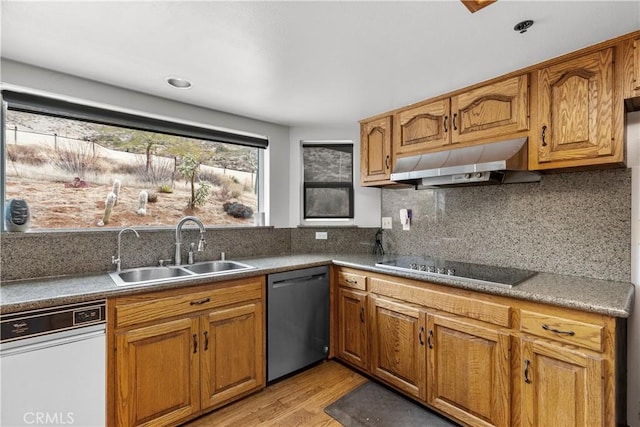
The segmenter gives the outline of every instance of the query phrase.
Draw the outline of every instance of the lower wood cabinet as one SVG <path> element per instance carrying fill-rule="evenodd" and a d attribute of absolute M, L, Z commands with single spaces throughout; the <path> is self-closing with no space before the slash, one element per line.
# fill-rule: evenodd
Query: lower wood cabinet
<path fill-rule="evenodd" d="M 339 331 L 338 335 L 337 352 L 338 357 L 363 370 L 368 370 L 368 364 L 367 297 L 366 292 L 343 287 L 339 287 L 338 292 L 338 323 Z"/>
<path fill-rule="evenodd" d="M 429 315 L 427 319 L 428 338 L 427 402 L 435 408 L 469 425 L 490 426 L 510 426 L 510 335 L 495 328 L 462 318 L 436 315 Z"/>
<path fill-rule="evenodd" d="M 337 299 L 338 358 L 362 370 L 399 391 L 464 425 L 471 426 L 608 426 L 625 425 L 624 395 L 625 349 L 625 323 L 622 319 L 506 297 L 447 287 L 431 283 L 341 267 L 338 272 Z"/>
<path fill-rule="evenodd" d="M 370 372 L 378 378 L 412 396 L 422 400 L 426 399 L 425 362 L 425 313 L 413 306 L 377 297 L 370 297 L 370 338 L 371 356 Z"/>
<path fill-rule="evenodd" d="M 126 426 L 156 426 L 175 425 L 186 419 L 215 408 L 263 387 L 265 383 L 265 348 L 263 304 L 264 277 L 201 287 L 190 293 L 169 291 L 119 298 L 109 301 L 109 331 L 115 345 L 113 354 L 109 358 L 109 371 L 114 379 L 108 386 L 109 425 Z"/>
<path fill-rule="evenodd" d="M 605 426 L 604 409 L 604 361 L 602 357 L 579 350 L 546 343 L 537 342 L 524 337 L 521 342 L 522 364 L 521 362 L 522 376 L 521 420 L 523 426 Z"/>

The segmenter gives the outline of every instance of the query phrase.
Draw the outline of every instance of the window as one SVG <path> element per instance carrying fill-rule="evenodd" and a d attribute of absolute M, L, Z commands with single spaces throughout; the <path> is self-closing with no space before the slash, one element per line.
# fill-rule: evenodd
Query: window
<path fill-rule="evenodd" d="M 23 199 L 28 203 L 31 213 L 30 229 L 82 228 L 139 226 L 174 226 L 184 215 L 197 215 L 206 225 L 253 225 L 255 216 L 261 209 L 258 192 L 262 151 L 268 144 L 266 139 L 207 128 L 157 120 L 87 107 L 28 95 L 2 92 L 8 107 L 3 109 L 4 195 L 6 199 L 15 198 Z"/>
<path fill-rule="evenodd" d="M 352 219 L 354 215 L 353 200 L 353 143 L 307 143 L 303 141 L 302 149 L 303 155 L 303 219 Z"/>

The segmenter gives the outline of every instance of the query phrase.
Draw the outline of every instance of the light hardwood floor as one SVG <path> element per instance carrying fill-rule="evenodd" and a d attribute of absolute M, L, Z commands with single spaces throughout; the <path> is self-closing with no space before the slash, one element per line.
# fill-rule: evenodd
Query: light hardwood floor
<path fill-rule="evenodd" d="M 185 424 L 184 427 L 199 427 L 212 426 L 219 427 L 230 426 L 239 427 L 268 426 L 302 426 L 306 427 L 321 426 L 341 427 L 339 423 L 324 412 L 324 408 L 366 381 L 366 378 L 334 361 L 327 361 L 299 374 L 269 386 L 265 389 L 238 402 L 232 404 Z"/>

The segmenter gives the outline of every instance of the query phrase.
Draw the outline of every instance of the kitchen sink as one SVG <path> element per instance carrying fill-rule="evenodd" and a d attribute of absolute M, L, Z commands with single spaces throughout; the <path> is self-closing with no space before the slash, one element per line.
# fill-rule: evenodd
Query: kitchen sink
<path fill-rule="evenodd" d="M 187 270 L 196 274 L 203 274 L 218 273 L 222 272 L 244 270 L 254 268 L 250 266 L 242 263 L 234 261 L 219 260 L 215 261 L 204 262 L 190 265 L 181 266 L 183 269 Z"/>
<path fill-rule="evenodd" d="M 122 286 L 145 285 L 170 282 L 174 282 L 191 279 L 205 277 L 211 277 L 248 270 L 255 269 L 255 267 L 235 261 L 225 260 L 220 260 L 216 261 L 207 261 L 194 264 L 177 266 L 143 267 L 130 269 L 118 272 L 109 272 L 110 276 L 117 286 Z"/>

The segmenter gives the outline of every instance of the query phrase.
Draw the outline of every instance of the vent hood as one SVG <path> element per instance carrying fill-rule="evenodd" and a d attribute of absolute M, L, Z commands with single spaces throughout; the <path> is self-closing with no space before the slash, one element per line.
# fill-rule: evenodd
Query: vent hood
<path fill-rule="evenodd" d="M 480 145 L 460 148 L 413 156 L 398 158 L 391 176 L 391 181 L 415 184 L 418 189 L 425 188 L 435 188 L 456 185 L 474 185 L 536 182 L 540 181 L 540 174 L 527 171 L 527 137 Z"/>

